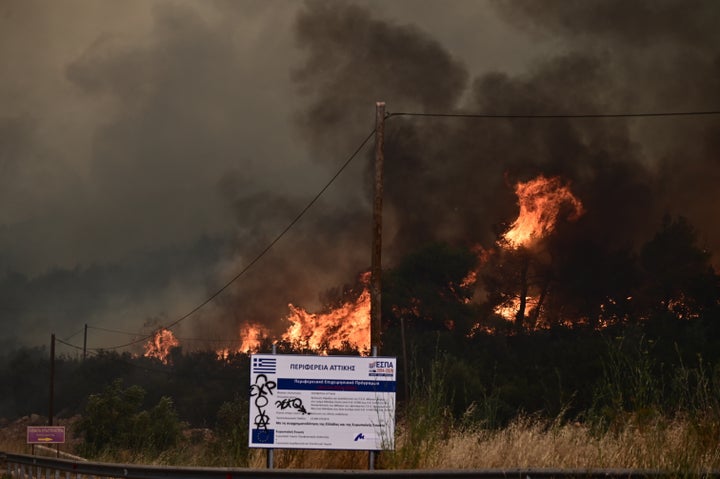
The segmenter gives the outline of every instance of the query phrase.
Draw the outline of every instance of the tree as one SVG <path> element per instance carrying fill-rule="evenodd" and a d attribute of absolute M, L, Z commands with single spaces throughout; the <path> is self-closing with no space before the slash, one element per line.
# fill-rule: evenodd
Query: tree
<path fill-rule="evenodd" d="M 218 438 L 221 448 L 233 458 L 237 464 L 246 465 L 248 456 L 248 418 L 249 408 L 247 400 L 238 396 L 232 401 L 228 401 L 223 403 L 217 413 L 216 434 Z"/>
<path fill-rule="evenodd" d="M 522 246 L 517 248 L 504 247 L 504 243 L 498 242 L 499 247 L 492 251 L 482 269 L 482 278 L 486 301 L 486 308 L 493 315 L 499 316 L 508 322 L 512 321 L 516 329 L 534 329 L 540 322 L 546 322 L 545 315 L 541 314 L 550 289 L 553 284 L 554 276 L 549 256 L 544 248 L 527 248 Z M 484 318 L 489 325 L 488 318 Z"/>
<path fill-rule="evenodd" d="M 388 271 L 383 278 L 383 316 L 392 325 L 396 325 L 404 318 L 414 329 L 439 331 L 444 330 L 454 331 L 460 334 L 467 334 L 474 322 L 474 312 L 470 304 L 473 293 L 473 284 L 466 279 L 475 268 L 477 257 L 469 250 L 440 243 L 434 243 L 404 258 L 398 266 Z"/>
<path fill-rule="evenodd" d="M 92 456 L 106 450 L 119 450 L 124 449 L 136 453 L 143 451 L 159 452 L 176 444 L 180 438 L 182 426 L 177 417 L 171 400 L 166 397 L 161 398 L 157 405 L 150 411 L 141 410 L 145 392 L 141 387 L 135 385 L 125 389 L 122 385 L 122 380 L 118 379 L 105 388 L 102 393 L 90 395 L 82 416 L 76 427 L 76 434 L 83 437 L 84 441 L 80 449 L 85 454 Z"/>
<path fill-rule="evenodd" d="M 669 313 L 681 319 L 697 318 L 710 308 L 716 307 L 720 298 L 720 281 L 710 262 L 711 254 L 697 246 L 697 233 L 685 217 L 680 217 L 674 220 L 666 215 L 661 230 L 641 250 L 641 264 L 644 271 L 644 285 L 641 302 L 650 313 Z"/>
<path fill-rule="evenodd" d="M 588 324 L 594 328 L 624 321 L 630 317 L 632 312 L 631 304 L 638 286 L 637 257 L 630 249 L 610 250 L 603 244 L 593 239 L 584 238 L 570 243 L 560 240 L 556 241 L 551 245 L 552 265 L 554 281 L 551 295 L 545 306 L 544 314 L 549 317 L 548 322 L 554 324 L 565 322 Z"/>

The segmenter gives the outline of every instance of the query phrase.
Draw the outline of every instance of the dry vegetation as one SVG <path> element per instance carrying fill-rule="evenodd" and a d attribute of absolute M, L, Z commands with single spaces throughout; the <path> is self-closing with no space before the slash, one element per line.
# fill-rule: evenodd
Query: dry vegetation
<path fill-rule="evenodd" d="M 710 432 L 687 420 L 668 421 L 657 419 L 642 425 L 630 420 L 624 427 L 597 434 L 588 427 L 578 423 L 560 425 L 533 418 L 520 417 L 505 428 L 497 430 L 478 429 L 474 430 L 451 429 L 442 437 L 428 437 L 413 445 L 403 444 L 403 434 L 399 438 L 397 451 L 381 453 L 377 459 L 378 467 L 390 469 L 418 468 L 423 469 L 457 469 L 568 468 L 577 469 L 600 468 L 625 468 L 656 469 L 670 471 L 707 471 L 720 469 L 720 445 L 714 430 L 712 436 L 704 436 Z M 368 454 L 339 451 L 275 451 L 276 466 L 283 468 L 367 468 Z M 261 450 L 251 456 L 251 467 L 265 467 L 265 454 Z"/>
<path fill-rule="evenodd" d="M 522 468 L 635 468 L 674 471 L 699 471 L 720 470 L 720 447 L 717 425 L 707 421 L 654 418 L 642 420 L 631 418 L 622 425 L 600 433 L 583 424 L 554 422 L 530 417 L 519 417 L 508 426 L 497 430 L 451 427 L 426 430 L 411 439 L 405 428 L 399 428 L 397 450 L 378 454 L 376 461 L 377 467 L 387 469 L 472 469 L 495 468 L 503 469 Z M 232 458 L 218 454 L 211 437 L 193 440 L 188 438 L 183 444 L 156 457 L 130 457 L 122 453 L 98 459 L 108 461 L 184 465 L 264 468 L 266 464 L 266 451 L 253 449 L 246 464 L 236 464 Z M 274 454 L 276 468 L 351 469 L 366 469 L 368 465 L 368 452 L 347 451 L 277 450 Z M 0 428 L 0 450 L 11 452 L 29 452 L 29 447 L 24 442 L 24 428 L 28 421 L 19 421 Z M 74 445 L 63 445 L 61 450 L 72 454 Z"/>
<path fill-rule="evenodd" d="M 450 431 L 447 437 L 423 446 L 426 453 L 422 456 L 420 467 L 430 468 L 632 468 L 674 470 L 704 470 L 720 468 L 720 448 L 716 440 L 709 440 L 689 421 L 666 421 L 658 418 L 640 426 L 635 420 L 627 422 L 624 426 L 598 434 L 585 425 L 577 423 L 556 424 L 532 418 L 520 417 L 505 428 L 497 430 Z M 402 455 L 402 447 L 395 455 Z"/>

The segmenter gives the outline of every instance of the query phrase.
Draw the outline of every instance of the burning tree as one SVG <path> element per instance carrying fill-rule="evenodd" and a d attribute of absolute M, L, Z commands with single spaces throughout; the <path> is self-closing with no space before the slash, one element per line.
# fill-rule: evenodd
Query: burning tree
<path fill-rule="evenodd" d="M 553 259 L 547 247 L 547 240 L 555 230 L 560 220 L 575 221 L 583 215 L 584 209 L 579 199 L 574 196 L 567 184 L 557 177 L 546 178 L 542 175 L 526 182 L 519 182 L 515 187 L 519 208 L 518 217 L 498 239 L 494 253 L 483 266 L 483 279 L 488 302 L 493 305 L 495 314 L 515 324 L 519 328 L 526 326 L 532 328 L 549 326 L 548 321 L 541 313 L 555 278 L 552 266 Z"/>
<path fill-rule="evenodd" d="M 161 327 L 154 331 L 145 345 L 145 357 L 159 359 L 164 364 L 168 364 L 170 355 L 171 349 L 179 346 L 179 342 L 171 330 Z"/>

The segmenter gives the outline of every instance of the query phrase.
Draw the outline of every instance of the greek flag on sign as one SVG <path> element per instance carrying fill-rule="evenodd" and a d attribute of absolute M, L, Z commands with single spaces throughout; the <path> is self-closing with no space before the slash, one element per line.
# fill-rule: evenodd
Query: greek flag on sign
<path fill-rule="evenodd" d="M 276 374 L 276 359 L 272 358 L 261 358 L 253 357 L 252 370 L 253 374 L 254 373 Z"/>

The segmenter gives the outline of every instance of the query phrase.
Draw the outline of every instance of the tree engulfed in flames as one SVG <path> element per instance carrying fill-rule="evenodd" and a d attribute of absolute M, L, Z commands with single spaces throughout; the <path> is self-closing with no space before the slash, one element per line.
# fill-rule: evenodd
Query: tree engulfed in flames
<path fill-rule="evenodd" d="M 516 186 L 515 190 L 520 208 L 518 217 L 512 224 L 510 229 L 502 236 L 511 248 L 517 248 L 522 246 L 528 247 L 536 241 L 546 236 L 554 230 L 559 215 L 564 207 L 570 207 L 567 220 L 577 220 L 584 212 L 582 204 L 573 194 L 568 186 L 564 185 L 559 177 L 546 178 L 542 175 L 527 182 L 519 182 Z"/>
<path fill-rule="evenodd" d="M 362 277 L 363 290 L 356 300 L 345 302 L 339 307 L 325 313 L 310 313 L 301 308 L 290 304 L 291 313 L 286 319 L 291 323 L 287 330 L 282 336 L 282 340 L 287 341 L 294 346 L 314 350 L 325 354 L 330 349 L 340 349 L 349 346 L 363 352 L 368 352 L 370 348 L 370 296 L 368 285 L 370 273 L 366 272 Z"/>
<path fill-rule="evenodd" d="M 258 351 L 264 338 L 266 338 L 269 334 L 268 330 L 261 325 L 252 323 L 243 326 L 240 331 L 240 345 L 235 348 L 224 348 L 216 351 L 218 358 L 223 359 L 234 353 L 249 353 Z"/>
<path fill-rule="evenodd" d="M 340 306 L 323 313 L 311 313 L 300 307 L 289 304 L 290 314 L 284 319 L 290 323 L 280 339 L 299 349 L 308 349 L 323 354 L 333 349 L 353 348 L 367 355 L 370 349 L 370 294 L 368 286 L 371 272 L 366 272 L 361 277 L 362 291 L 354 299 L 343 302 Z M 554 231 L 558 218 L 566 211 L 568 220 L 575 220 L 584 213 L 583 205 L 572 193 L 569 187 L 558 177 L 547 178 L 542 175 L 527 182 L 519 182 L 515 188 L 520 209 L 518 216 L 497 246 L 500 252 L 506 250 L 511 252 L 523 248 L 529 248 Z M 218 358 L 225 358 L 234 353 L 249 353 L 258 351 L 263 340 L 269 336 L 269 330 L 258 324 L 248 323 L 243 326 L 239 335 L 240 343 L 238 347 L 217 350 Z M 145 346 L 147 357 L 155 357 L 166 363 L 171 348 L 180 344 L 170 330 L 160 328 Z M 522 295 L 495 307 L 495 314 L 509 321 L 517 321 L 518 311 L 525 308 L 540 307 L 541 300 L 533 295 L 528 295 L 520 307 Z M 477 245 L 476 251 L 480 265 L 487 263 L 492 252 Z M 460 286 L 467 287 L 478 281 L 478 271 L 471 271 Z M 478 323 L 471 334 L 484 330 Z"/>
<path fill-rule="evenodd" d="M 561 213 L 566 212 L 568 221 L 574 221 L 584 214 L 584 208 L 579 199 L 574 196 L 569 187 L 558 177 L 547 178 L 542 175 L 526 182 L 519 182 L 515 188 L 520 209 L 518 216 L 509 229 L 498 243 L 498 247 L 513 250 L 531 247 L 554 231 Z M 517 321 L 525 316 L 525 312 L 534 308 L 540 308 L 542 304 L 540 297 L 535 295 L 521 293 L 520 295 L 496 307 L 494 311 L 497 315 L 509 321 Z M 527 276 L 527 272 L 529 257 L 524 255 L 524 266 L 525 274 L 521 275 L 525 284 L 521 285 L 521 291 L 528 291 L 529 287 Z"/>
<path fill-rule="evenodd" d="M 151 337 L 144 346 L 145 351 L 144 356 L 150 358 L 154 358 L 159 359 L 163 364 L 168 364 L 170 352 L 172 348 L 179 346 L 180 343 L 171 330 L 164 328 L 160 328 L 152 333 Z"/>

